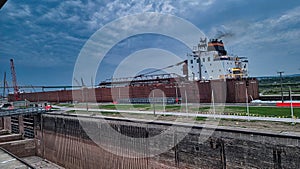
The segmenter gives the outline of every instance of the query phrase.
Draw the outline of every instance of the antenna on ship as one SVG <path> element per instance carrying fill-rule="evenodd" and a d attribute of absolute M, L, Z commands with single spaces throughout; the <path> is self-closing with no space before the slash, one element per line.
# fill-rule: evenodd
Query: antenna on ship
<path fill-rule="evenodd" d="M 198 50 L 201 51 L 206 51 L 207 45 L 207 38 L 202 39 L 201 37 L 198 45 Z"/>

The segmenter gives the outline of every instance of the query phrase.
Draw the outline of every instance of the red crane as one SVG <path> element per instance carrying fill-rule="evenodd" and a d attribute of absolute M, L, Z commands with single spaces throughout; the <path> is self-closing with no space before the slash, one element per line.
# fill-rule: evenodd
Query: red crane
<path fill-rule="evenodd" d="M 14 91 L 14 96 L 16 101 L 18 101 L 20 99 L 19 94 L 19 89 L 17 85 L 17 82 L 15 69 L 13 59 L 10 59 L 10 63 L 11 69 L 12 80 Z"/>

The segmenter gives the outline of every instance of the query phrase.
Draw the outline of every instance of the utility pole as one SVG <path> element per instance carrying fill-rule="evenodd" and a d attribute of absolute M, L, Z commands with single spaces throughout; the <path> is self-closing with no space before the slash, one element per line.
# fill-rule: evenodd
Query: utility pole
<path fill-rule="evenodd" d="M 285 72 L 281 71 L 278 71 L 280 72 L 277 72 L 280 76 L 281 92 L 281 96 L 282 104 L 284 102 L 283 93 L 283 89 L 282 78 L 282 74 Z"/>

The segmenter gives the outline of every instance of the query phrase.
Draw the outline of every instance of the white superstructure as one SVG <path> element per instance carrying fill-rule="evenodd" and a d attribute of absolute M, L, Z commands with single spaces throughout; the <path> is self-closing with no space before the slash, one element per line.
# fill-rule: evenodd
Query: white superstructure
<path fill-rule="evenodd" d="M 244 78 L 248 77 L 248 61 L 245 57 L 229 56 L 226 51 L 223 44 L 222 40 L 213 39 L 208 42 L 207 43 L 207 39 L 201 39 L 197 47 L 194 47 L 193 53 L 187 56 L 188 74 L 188 80 L 208 80 L 221 79 L 236 78 L 234 79 L 240 78 Z"/>

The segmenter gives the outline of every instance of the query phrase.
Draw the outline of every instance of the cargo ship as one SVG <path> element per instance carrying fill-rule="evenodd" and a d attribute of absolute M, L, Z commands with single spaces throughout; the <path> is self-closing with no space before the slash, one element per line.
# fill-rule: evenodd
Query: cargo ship
<path fill-rule="evenodd" d="M 186 60 L 176 64 L 176 66 L 182 66 L 182 76 L 174 73 L 168 74 L 142 74 L 134 77 L 111 79 L 101 82 L 94 88 L 82 87 L 82 89 L 27 93 L 20 94 L 20 98 L 35 102 L 45 101 L 52 102 L 91 102 L 130 103 L 134 103 L 145 104 L 154 102 L 159 103 L 173 104 L 185 102 L 194 103 L 209 103 L 213 100 L 216 102 L 239 103 L 254 100 L 259 98 L 258 87 L 258 83 L 257 79 L 248 77 L 248 61 L 246 57 L 232 56 L 228 54 L 222 40 L 205 38 L 200 40 L 197 46 L 194 46 L 192 51 L 187 55 Z M 9 100 L 14 101 L 13 95 L 9 95 Z"/>

